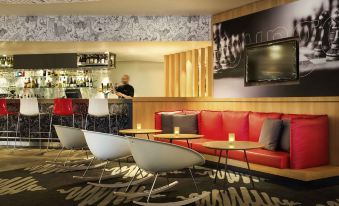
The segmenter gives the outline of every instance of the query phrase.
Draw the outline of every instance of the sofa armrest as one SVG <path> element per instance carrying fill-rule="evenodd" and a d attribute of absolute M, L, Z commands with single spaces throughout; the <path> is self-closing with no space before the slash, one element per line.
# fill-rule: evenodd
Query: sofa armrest
<path fill-rule="evenodd" d="M 320 115 L 313 118 L 291 118 L 290 153 L 290 167 L 294 169 L 301 169 L 326 165 L 329 163 L 329 130 L 328 115 Z"/>

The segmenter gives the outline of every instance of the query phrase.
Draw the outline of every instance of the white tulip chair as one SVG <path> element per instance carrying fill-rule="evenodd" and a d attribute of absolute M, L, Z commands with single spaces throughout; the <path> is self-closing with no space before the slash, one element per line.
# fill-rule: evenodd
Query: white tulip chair
<path fill-rule="evenodd" d="M 100 175 L 98 184 L 96 183 L 88 183 L 97 186 L 105 187 L 105 184 L 101 184 L 101 180 L 113 178 L 117 177 L 121 177 L 128 172 L 122 172 L 121 169 L 120 161 L 119 161 L 120 171 L 121 173 L 114 175 L 109 175 L 103 176 L 105 170 L 108 163 L 112 161 L 117 161 L 124 158 L 131 156 L 131 154 L 128 143 L 128 137 L 121 136 L 91 131 L 83 130 L 84 135 L 88 146 L 91 152 L 97 160 L 105 161 L 105 165 Z"/>
<path fill-rule="evenodd" d="M 56 158 L 52 161 L 46 161 L 49 163 L 56 164 L 58 168 L 60 168 L 72 171 L 81 170 L 95 169 L 96 168 L 101 167 L 105 164 L 101 163 L 96 165 L 92 165 L 92 166 L 88 168 L 87 166 L 81 166 L 81 164 L 86 163 L 90 161 L 92 162 L 94 158 L 88 158 L 87 149 L 88 151 L 87 145 L 84 134 L 83 133 L 79 128 L 70 127 L 58 125 L 54 125 L 58 139 L 59 139 L 62 147 Z M 86 159 L 84 159 L 69 161 L 68 160 L 72 151 L 74 151 L 75 150 L 84 150 L 86 154 Z M 70 151 L 65 161 L 61 162 L 57 161 L 61 154 L 65 149 L 69 150 Z"/>
<path fill-rule="evenodd" d="M 201 165 L 205 164 L 205 160 L 203 156 L 197 152 L 188 148 L 183 147 L 167 143 L 137 138 L 128 138 L 129 146 L 133 157 L 139 169 L 135 176 L 142 170 L 155 175 L 151 190 L 137 193 L 126 193 L 130 187 L 127 187 L 125 193 L 119 192 L 114 193 L 119 196 L 125 196 L 131 198 L 136 198 L 144 196 L 147 196 L 147 202 L 134 202 L 135 204 L 144 205 L 152 205 L 149 201 L 150 197 L 163 191 L 167 190 L 172 187 L 179 183 L 176 181 L 165 186 L 154 189 L 155 184 L 158 177 L 160 173 L 166 173 L 179 170 L 187 169 L 190 174 L 196 189 L 199 194 L 199 191 L 192 172 L 190 168 L 194 166 Z M 205 197 L 208 194 L 204 194 L 190 199 L 176 202 L 168 203 L 152 203 L 155 205 L 182 205 L 191 203 L 196 201 L 201 198 Z"/>

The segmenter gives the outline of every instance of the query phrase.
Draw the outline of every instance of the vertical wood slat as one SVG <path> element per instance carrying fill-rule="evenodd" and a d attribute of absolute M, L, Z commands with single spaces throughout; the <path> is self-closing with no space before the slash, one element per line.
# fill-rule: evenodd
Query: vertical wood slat
<path fill-rule="evenodd" d="M 169 60 L 169 55 L 165 55 L 164 57 L 164 61 L 165 77 L 165 95 L 167 98 L 170 94 L 170 83 L 169 85 L 170 81 L 169 79 L 170 75 L 170 71 Z"/>
<path fill-rule="evenodd" d="M 180 92 L 179 96 L 181 97 L 185 97 L 186 95 L 186 78 L 187 80 L 186 71 L 186 52 L 181 52 L 180 55 Z"/>
<path fill-rule="evenodd" d="M 175 55 L 171 54 L 169 57 L 169 71 L 170 75 L 169 82 L 169 97 L 174 97 L 174 75 L 175 77 L 174 63 Z"/>
<path fill-rule="evenodd" d="M 187 51 L 186 54 L 186 86 L 186 97 L 192 97 L 193 95 L 193 75 L 192 58 L 192 51 Z"/>
<path fill-rule="evenodd" d="M 177 53 L 175 55 L 174 71 L 175 69 L 174 84 L 174 95 L 175 97 L 179 97 L 180 93 L 180 55 L 181 54 Z"/>
<path fill-rule="evenodd" d="M 200 65 L 199 74 L 199 97 L 203 97 L 205 96 L 206 82 L 206 72 L 205 55 L 205 48 L 201 48 L 200 50 L 199 61 L 199 67 Z"/>
<path fill-rule="evenodd" d="M 192 61 L 193 77 L 193 97 L 198 97 L 199 87 L 199 64 L 198 66 L 199 54 L 198 49 L 194 49 L 193 51 L 192 49 Z"/>
<path fill-rule="evenodd" d="M 207 89 L 206 93 L 208 97 L 212 97 L 213 95 L 213 53 L 212 46 L 210 46 L 206 48 L 207 53 L 206 56 L 206 89 Z"/>

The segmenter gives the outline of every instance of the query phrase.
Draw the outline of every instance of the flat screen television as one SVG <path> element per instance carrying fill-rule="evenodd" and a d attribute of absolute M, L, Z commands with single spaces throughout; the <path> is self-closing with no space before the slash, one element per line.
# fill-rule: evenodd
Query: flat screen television
<path fill-rule="evenodd" d="M 295 84 L 299 83 L 299 44 L 297 38 L 286 38 L 283 39 L 255 44 L 247 45 L 245 48 L 246 61 L 245 68 L 245 86 L 253 86 L 273 84 Z"/>

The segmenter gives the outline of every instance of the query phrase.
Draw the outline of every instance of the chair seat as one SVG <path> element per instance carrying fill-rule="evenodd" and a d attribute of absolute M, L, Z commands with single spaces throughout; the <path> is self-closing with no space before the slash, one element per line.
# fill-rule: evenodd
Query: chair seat
<path fill-rule="evenodd" d="M 271 151 L 263 149 L 254 149 L 252 150 L 248 150 L 247 152 L 247 156 L 250 163 L 260 164 L 263 165 L 278 168 L 284 169 L 285 168 L 289 168 L 289 153 L 280 151 Z M 188 141 L 192 144 L 192 148 L 197 151 L 204 154 L 213 155 L 219 155 L 219 151 L 214 151 L 216 150 L 206 148 L 202 144 L 211 140 L 203 138 L 199 139 L 191 140 Z M 233 151 L 229 151 L 229 158 L 232 159 L 243 161 L 245 161 L 244 152 L 239 150 L 235 150 Z M 187 143 L 186 140 L 176 140 L 172 143 L 179 145 L 187 147 Z M 221 156 L 225 157 L 225 152 L 223 152 Z"/>

